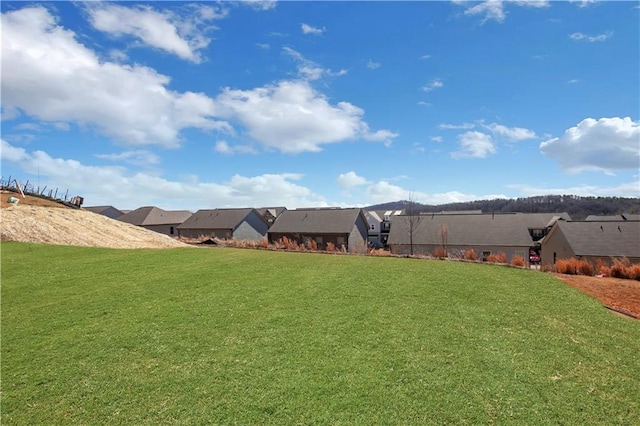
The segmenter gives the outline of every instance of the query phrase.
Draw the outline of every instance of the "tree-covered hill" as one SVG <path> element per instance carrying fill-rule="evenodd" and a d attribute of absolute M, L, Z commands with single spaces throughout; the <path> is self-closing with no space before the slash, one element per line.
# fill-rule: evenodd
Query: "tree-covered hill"
<path fill-rule="evenodd" d="M 567 212 L 573 220 L 582 220 L 591 215 L 640 214 L 640 198 L 606 197 L 587 197 L 572 195 L 544 195 L 540 196 L 522 198 L 483 200 L 436 205 L 430 205 L 416 204 L 416 210 L 420 212 L 464 211 L 503 212 L 542 213 L 559 212 Z M 396 202 L 374 205 L 367 208 L 374 210 L 388 210 L 405 208 L 409 201 L 403 200 Z"/>

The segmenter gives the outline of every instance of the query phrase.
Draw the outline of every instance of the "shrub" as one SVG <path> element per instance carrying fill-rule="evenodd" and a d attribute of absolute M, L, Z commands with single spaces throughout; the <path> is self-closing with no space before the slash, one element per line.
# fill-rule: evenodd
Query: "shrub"
<path fill-rule="evenodd" d="M 334 252 L 336 251 L 336 247 L 334 243 L 330 242 L 327 242 L 326 247 L 326 251 L 330 252 Z"/>
<path fill-rule="evenodd" d="M 269 248 L 268 238 L 265 236 L 264 236 L 261 241 L 261 247 L 267 249 L 265 248 Z"/>
<path fill-rule="evenodd" d="M 381 248 L 379 249 L 372 249 L 369 253 L 370 255 L 377 256 L 391 256 L 391 255 L 390 251 Z"/>
<path fill-rule="evenodd" d="M 603 262 L 599 257 L 596 261 L 596 268 L 595 268 L 597 275 L 604 276 L 610 276 L 611 274 L 610 267 Z"/>
<path fill-rule="evenodd" d="M 630 264 L 628 258 L 619 259 L 615 258 L 612 265 L 610 269 L 610 276 L 617 278 L 628 278 L 630 274 Z"/>
<path fill-rule="evenodd" d="M 467 260 L 476 261 L 477 259 L 477 254 L 475 250 L 473 249 L 468 249 L 464 251 L 463 258 Z"/>
<path fill-rule="evenodd" d="M 636 280 L 640 281 L 640 264 L 633 264 L 628 267 L 629 272 L 628 277 L 630 279 Z"/>
<path fill-rule="evenodd" d="M 517 256 L 513 256 L 511 263 L 512 266 L 521 267 L 525 267 L 526 265 L 526 263 L 524 257 L 516 255 Z"/>
<path fill-rule="evenodd" d="M 442 259 L 447 257 L 447 253 L 445 249 L 442 247 L 438 247 L 434 249 L 433 254 L 434 257 Z"/>
<path fill-rule="evenodd" d="M 592 264 L 586 261 L 573 258 L 567 259 L 561 259 L 557 261 L 555 267 L 555 271 L 559 273 L 573 275 L 585 275 L 592 276 L 594 273 L 594 269 Z"/>
<path fill-rule="evenodd" d="M 307 243 L 307 248 L 312 251 L 317 251 L 318 248 L 317 243 L 315 240 L 311 239 L 309 239 Z"/>
<path fill-rule="evenodd" d="M 501 252 L 494 254 L 492 253 L 487 256 L 487 262 L 490 263 L 503 263 L 503 264 L 507 263 L 507 257 L 505 253 Z"/>

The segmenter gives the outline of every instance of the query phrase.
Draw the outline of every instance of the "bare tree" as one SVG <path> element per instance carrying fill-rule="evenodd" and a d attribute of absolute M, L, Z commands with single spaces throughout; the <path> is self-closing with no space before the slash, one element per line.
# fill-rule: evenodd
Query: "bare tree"
<path fill-rule="evenodd" d="M 417 209 L 414 194 L 412 190 L 409 194 L 409 197 L 407 201 L 407 206 L 405 212 L 408 217 L 408 229 L 410 248 L 410 255 L 414 256 L 414 237 L 419 223 L 421 218 Z"/>
<path fill-rule="evenodd" d="M 443 254 L 444 258 L 448 256 L 447 248 L 448 240 L 448 229 L 447 225 L 443 223 L 440 227 L 439 234 L 440 239 L 442 247 Z"/>

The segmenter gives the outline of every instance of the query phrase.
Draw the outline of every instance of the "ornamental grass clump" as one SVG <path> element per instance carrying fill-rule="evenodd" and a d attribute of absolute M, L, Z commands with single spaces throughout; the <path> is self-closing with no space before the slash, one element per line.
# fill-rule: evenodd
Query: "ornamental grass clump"
<path fill-rule="evenodd" d="M 442 247 L 438 247 L 434 249 L 433 253 L 433 257 L 440 259 L 446 258 L 447 256 L 447 251 Z"/>
<path fill-rule="evenodd" d="M 555 272 L 571 275 L 581 275 L 594 276 L 594 267 L 590 263 L 586 261 L 573 258 L 567 259 L 561 259 L 556 262 L 555 267 Z"/>
<path fill-rule="evenodd" d="M 517 255 L 513 257 L 511 261 L 511 265 L 517 267 L 525 267 L 526 265 L 526 263 L 524 257 Z"/>
<path fill-rule="evenodd" d="M 472 261 L 476 261 L 477 259 L 477 254 L 475 250 L 473 249 L 468 249 L 464 251 L 463 255 L 463 259 Z"/>

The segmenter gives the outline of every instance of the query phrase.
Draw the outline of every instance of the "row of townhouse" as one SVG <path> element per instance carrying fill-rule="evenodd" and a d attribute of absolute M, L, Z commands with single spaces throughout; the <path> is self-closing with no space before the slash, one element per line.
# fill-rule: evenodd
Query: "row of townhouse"
<path fill-rule="evenodd" d="M 379 211 L 356 208 L 304 208 L 289 210 L 283 207 L 253 208 L 207 209 L 193 213 L 186 211 L 167 211 L 154 207 L 144 207 L 128 212 L 121 212 L 110 206 L 85 208 L 113 218 L 171 236 L 199 240 L 214 238 L 258 241 L 266 237 L 272 244 L 285 238 L 307 246 L 312 239 L 320 250 L 326 249 L 329 243 L 338 248 L 344 247 L 349 252 L 363 252 L 371 247 L 386 247 L 394 254 L 430 254 L 444 250 L 449 257 L 461 257 L 465 251 L 474 250 L 478 259 L 485 260 L 492 254 L 506 253 L 508 263 L 516 256 L 544 265 L 552 265 L 558 260 L 572 257 L 595 261 L 599 259 L 609 264 L 613 258 L 627 258 L 634 263 L 640 263 L 640 215 L 602 216 L 590 216 L 584 221 L 572 221 L 568 213 L 483 213 L 479 211 L 429 213 L 415 216 L 406 216 L 402 210 Z"/>

